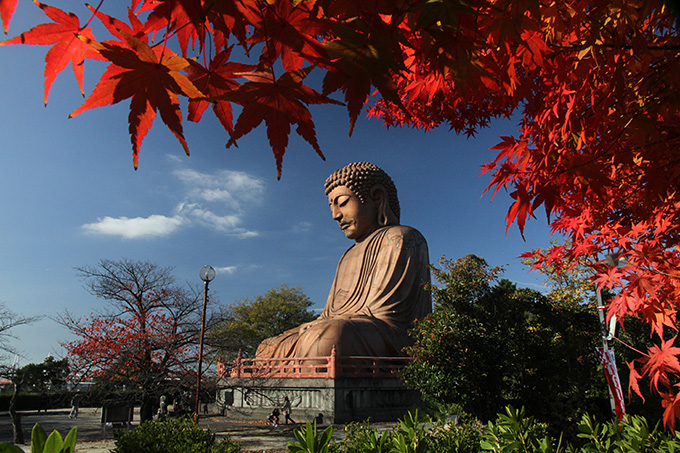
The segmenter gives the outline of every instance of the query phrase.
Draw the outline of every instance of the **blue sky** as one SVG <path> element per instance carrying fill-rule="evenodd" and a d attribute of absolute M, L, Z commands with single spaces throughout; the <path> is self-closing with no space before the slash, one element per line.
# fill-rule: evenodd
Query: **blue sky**
<path fill-rule="evenodd" d="M 19 363 L 40 362 L 49 354 L 62 358 L 60 342 L 71 339 L 70 334 L 50 318 L 66 309 L 83 316 L 105 305 L 86 291 L 73 268 L 96 264 L 101 259 L 145 260 L 172 267 L 179 283 L 189 281 L 199 284 L 198 271 L 205 264 L 211 264 L 218 272 L 210 287 L 212 296 L 224 304 L 255 297 L 282 283 L 301 287 L 319 309 L 325 302 L 339 256 L 351 245 L 331 218 L 322 186 L 327 175 L 350 162 L 369 161 L 383 168 L 394 180 L 400 196 L 403 223 L 419 229 L 428 241 L 432 263 L 443 255 L 452 259 L 473 253 L 485 258 L 491 266 L 506 265 L 505 277 L 524 287 L 542 289 L 541 277 L 528 271 L 517 258 L 522 252 L 547 245 L 550 237 L 545 217 L 528 222 L 523 241 L 515 225 L 507 234 L 504 219 L 511 200 L 506 193 L 481 195 L 490 178 L 479 175 L 481 165 L 496 156 L 489 148 L 500 142 L 499 136 L 515 134 L 517 124 L 500 120 L 471 140 L 440 129 L 429 133 L 407 129 L 385 129 L 379 121 L 360 119 L 350 139 L 346 111 L 340 106 L 313 108 L 319 143 L 327 159 L 322 161 L 308 144 L 293 135 L 283 162 L 283 177 L 277 181 L 275 163 L 262 126 L 238 142 L 238 148 L 225 149 L 228 136 L 209 111 L 200 124 L 183 122 L 191 154 L 188 158 L 175 138 L 158 119 L 142 145 L 138 171 L 133 170 L 127 123 L 128 103 L 87 111 L 71 120 L 66 117 L 83 102 L 71 69 L 60 74 L 52 87 L 48 107 L 43 106 L 43 62 L 47 46 L 1 46 L 0 51 L 0 143 L 0 300 L 18 314 L 47 316 L 41 321 L 14 330 L 14 345 L 24 354 Z M 45 20 L 43 13 L 31 2 L 21 0 L 11 23 L 7 39 Z M 90 92 L 103 65 L 86 61 L 85 76 L 86 93 Z M 85 17 L 83 3 L 55 0 L 52 4 Z"/>

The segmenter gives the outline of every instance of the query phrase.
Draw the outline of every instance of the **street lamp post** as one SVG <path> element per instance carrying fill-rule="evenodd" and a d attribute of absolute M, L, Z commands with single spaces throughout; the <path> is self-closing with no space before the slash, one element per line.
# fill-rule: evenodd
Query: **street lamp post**
<path fill-rule="evenodd" d="M 199 353 L 198 368 L 196 390 L 196 394 L 194 418 L 197 420 L 199 416 L 200 396 L 202 366 L 205 323 L 209 282 L 215 278 L 215 270 L 211 266 L 207 265 L 200 268 L 199 275 L 204 284 L 204 289 L 202 313 L 199 346 Z"/>

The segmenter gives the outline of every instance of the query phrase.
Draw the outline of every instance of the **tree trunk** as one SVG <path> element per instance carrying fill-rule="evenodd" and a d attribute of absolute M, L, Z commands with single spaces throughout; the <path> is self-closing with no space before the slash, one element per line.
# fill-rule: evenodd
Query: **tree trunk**
<path fill-rule="evenodd" d="M 13 433 L 13 444 L 23 444 L 25 443 L 21 420 L 21 414 L 16 413 L 16 401 L 19 387 L 15 381 L 13 384 L 13 393 L 9 403 L 9 413 L 12 421 Z"/>

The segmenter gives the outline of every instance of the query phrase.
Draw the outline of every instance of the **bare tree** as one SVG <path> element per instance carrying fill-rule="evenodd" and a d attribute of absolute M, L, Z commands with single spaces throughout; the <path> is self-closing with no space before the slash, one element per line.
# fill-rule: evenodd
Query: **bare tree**
<path fill-rule="evenodd" d="M 16 366 L 7 363 L 8 356 L 13 355 L 20 355 L 15 347 L 10 344 L 12 339 L 17 338 L 12 334 L 11 330 L 16 327 L 30 324 L 40 319 L 40 316 L 36 316 L 28 317 L 19 315 L 8 309 L 4 303 L 0 302 L 0 352 L 0 375 L 1 375 L 11 380 L 13 384 L 13 393 L 9 405 L 9 413 L 12 421 L 13 431 L 13 443 L 18 444 L 24 444 L 24 438 L 20 415 L 16 411 L 16 403 L 17 395 L 21 385 L 21 376 Z"/>
<path fill-rule="evenodd" d="M 4 303 L 0 301 L 0 360 L 5 361 L 9 355 L 19 354 L 16 348 L 10 344 L 11 340 L 17 338 L 12 334 L 11 330 L 16 327 L 33 323 L 42 318 L 39 316 L 28 317 L 16 314 L 6 307 Z"/>
<path fill-rule="evenodd" d="M 78 317 L 68 312 L 59 315 L 57 320 L 80 339 L 64 345 L 68 349 L 71 368 L 76 376 L 139 389 L 142 393 L 141 420 L 151 419 L 156 400 L 171 381 L 177 383 L 190 383 L 194 372 L 197 355 L 196 347 L 201 311 L 201 292 L 191 286 L 184 287 L 176 286 L 171 267 L 162 267 L 150 262 L 125 260 L 101 260 L 98 265 L 77 268 L 78 275 L 84 280 L 86 289 L 95 296 L 107 302 L 106 307 L 89 317 Z"/>

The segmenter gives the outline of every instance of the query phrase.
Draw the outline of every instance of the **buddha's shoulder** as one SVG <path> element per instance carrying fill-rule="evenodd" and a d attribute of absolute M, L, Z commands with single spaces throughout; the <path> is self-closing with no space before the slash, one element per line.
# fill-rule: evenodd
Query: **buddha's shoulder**
<path fill-rule="evenodd" d="M 422 234 L 417 230 L 415 228 L 404 225 L 396 225 L 394 226 L 390 226 L 386 228 L 386 236 L 392 240 L 397 239 L 401 239 L 405 243 L 409 245 L 419 245 L 426 242 Z"/>
<path fill-rule="evenodd" d="M 404 225 L 394 225 L 386 227 L 385 226 L 386 234 L 390 235 L 407 236 L 421 236 L 421 233 L 416 229 L 412 227 Z"/>

